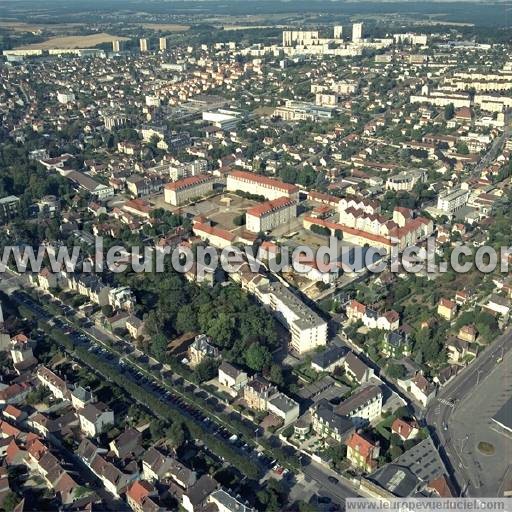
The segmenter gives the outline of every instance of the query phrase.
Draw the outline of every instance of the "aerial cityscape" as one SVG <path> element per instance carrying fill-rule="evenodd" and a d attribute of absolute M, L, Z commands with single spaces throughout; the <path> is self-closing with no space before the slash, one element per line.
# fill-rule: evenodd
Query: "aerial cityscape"
<path fill-rule="evenodd" d="M 0 511 L 297 512 L 392 509 L 512 510 L 512 221 L 512 3 L 488 2 L 196 0 L 0 0 Z"/>

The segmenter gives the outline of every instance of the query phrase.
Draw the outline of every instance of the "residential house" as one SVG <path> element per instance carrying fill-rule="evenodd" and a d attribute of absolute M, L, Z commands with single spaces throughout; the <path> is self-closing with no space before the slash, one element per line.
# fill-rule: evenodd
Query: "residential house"
<path fill-rule="evenodd" d="M 366 365 L 363 361 L 352 352 L 349 352 L 345 358 L 343 365 L 343 369 L 347 377 L 354 382 L 361 384 L 367 383 L 374 375 L 374 370 Z"/>
<path fill-rule="evenodd" d="M 381 346 L 381 351 L 384 356 L 395 359 L 400 359 L 409 356 L 411 353 L 412 344 L 407 333 L 399 331 L 389 331 L 384 334 Z"/>
<path fill-rule="evenodd" d="M 125 325 L 126 329 L 128 333 L 133 339 L 137 339 L 144 334 L 144 322 L 134 314 L 131 314 L 127 319 Z"/>
<path fill-rule="evenodd" d="M 495 316 L 500 315 L 503 317 L 508 317 L 510 310 L 509 300 L 505 298 L 496 294 L 492 294 L 489 298 L 487 304 L 485 304 L 484 309 Z"/>
<path fill-rule="evenodd" d="M 332 373 L 337 367 L 342 367 L 345 361 L 345 358 L 349 351 L 346 347 L 333 345 L 320 352 L 316 353 L 312 356 L 311 365 L 312 369 L 318 372 L 323 372 Z"/>
<path fill-rule="evenodd" d="M 473 343 L 476 341 L 478 334 L 476 329 L 474 325 L 470 324 L 471 325 L 465 325 L 460 328 L 458 333 L 457 336 L 459 339 L 468 343 Z"/>
<path fill-rule="evenodd" d="M 154 447 L 150 447 L 145 453 L 142 459 L 142 467 L 144 479 L 152 482 L 160 480 L 167 476 L 173 464 L 172 458 L 166 456 Z"/>
<path fill-rule="evenodd" d="M 457 312 L 457 304 L 453 301 L 445 298 L 441 298 L 438 305 L 437 311 L 438 315 L 445 319 L 445 320 L 450 321 L 454 318 Z"/>
<path fill-rule="evenodd" d="M 213 504 L 218 512 L 256 512 L 256 509 L 252 508 L 224 490 L 222 489 L 218 489 L 211 493 L 208 499 L 208 504 Z"/>
<path fill-rule="evenodd" d="M 158 493 L 154 486 L 150 483 L 142 480 L 136 480 L 129 484 L 126 493 L 126 500 L 131 509 L 135 512 L 159 512 L 165 510 L 158 505 Z"/>
<path fill-rule="evenodd" d="M 353 467 L 367 473 L 370 473 L 377 468 L 377 462 L 380 452 L 380 448 L 378 443 L 373 443 L 358 433 L 353 433 L 346 443 L 347 449 L 347 459 Z"/>
<path fill-rule="evenodd" d="M 199 334 L 201 335 L 196 336 L 193 343 L 190 346 L 188 350 L 189 365 L 194 368 L 199 364 L 206 358 L 218 359 L 220 356 L 219 352 L 217 348 L 211 344 L 211 338 L 204 334 Z"/>
<path fill-rule="evenodd" d="M 14 383 L 0 389 L 0 409 L 10 405 L 22 404 L 30 390 L 32 389 L 29 383 Z"/>
<path fill-rule="evenodd" d="M 296 420 L 299 416 L 299 404 L 294 400 L 288 397 L 283 393 L 277 393 L 268 400 L 267 411 L 282 420 L 284 425 L 287 425 Z"/>
<path fill-rule="evenodd" d="M 410 440 L 415 438 L 419 433 L 419 427 L 416 421 L 412 420 L 405 420 L 400 418 L 396 418 L 393 422 L 391 426 L 391 432 L 397 435 L 404 441 Z"/>
<path fill-rule="evenodd" d="M 372 422 L 381 417 L 382 411 L 383 396 L 382 391 L 378 385 L 369 385 L 358 389 L 347 399 L 343 401 L 335 408 L 335 412 L 340 415 L 350 417 L 354 425 L 358 428 Z"/>
<path fill-rule="evenodd" d="M 312 427 L 316 434 L 323 438 L 330 437 L 339 442 L 343 442 L 347 438 L 353 433 L 355 429 L 351 420 L 346 417 L 339 414 L 335 411 L 335 407 L 327 399 L 322 399 L 311 409 Z"/>
<path fill-rule="evenodd" d="M 431 400 L 435 397 L 436 393 L 436 388 L 434 384 L 430 382 L 425 378 L 423 374 L 418 372 L 410 381 L 410 386 L 409 391 L 418 402 L 425 407 L 426 407 Z"/>
<path fill-rule="evenodd" d="M 182 501 L 182 507 L 188 512 L 198 512 L 202 510 L 208 502 L 209 496 L 218 488 L 218 484 L 214 479 L 207 475 L 203 475 L 200 479 L 183 494 Z"/>
<path fill-rule="evenodd" d="M 219 367 L 218 374 L 218 380 L 221 385 L 226 387 L 235 391 L 239 391 L 247 384 L 248 380 L 247 373 L 239 369 L 224 360 Z"/>
<path fill-rule="evenodd" d="M 277 392 L 277 388 L 261 376 L 257 375 L 250 380 L 244 388 L 244 399 L 247 403 L 248 407 L 257 411 L 266 411 L 268 407 L 268 400 Z"/>
<path fill-rule="evenodd" d="M 74 387 L 70 394 L 72 406 L 73 406 L 75 410 L 81 410 L 87 405 L 96 401 L 96 398 L 89 389 L 83 387 L 79 385 Z"/>
<path fill-rule="evenodd" d="M 142 444 L 142 433 L 133 428 L 128 428 L 115 439 L 110 442 L 109 447 L 113 454 L 119 459 L 126 459 L 141 455 L 143 451 Z"/>
<path fill-rule="evenodd" d="M 106 405 L 100 401 L 96 403 L 89 403 L 82 409 L 78 413 L 81 429 L 84 434 L 89 437 L 94 437 L 102 433 L 106 427 L 114 424 L 114 414 L 112 410 L 108 409 Z"/>
<path fill-rule="evenodd" d="M 66 382 L 58 376 L 52 371 L 44 366 L 40 366 L 36 372 L 36 376 L 39 381 L 43 386 L 48 388 L 54 397 L 53 398 L 70 401 L 70 394 Z"/>

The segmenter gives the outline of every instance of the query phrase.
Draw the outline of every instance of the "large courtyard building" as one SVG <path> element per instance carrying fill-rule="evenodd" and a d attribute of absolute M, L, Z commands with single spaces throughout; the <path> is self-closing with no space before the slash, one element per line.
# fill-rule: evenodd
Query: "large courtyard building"
<path fill-rule="evenodd" d="M 272 230 L 280 225 L 288 223 L 297 216 L 297 204 L 295 200 L 288 197 L 280 197 L 280 198 L 259 204 L 249 209 L 246 213 L 246 230 L 257 233 Z"/>
<path fill-rule="evenodd" d="M 299 187 L 287 183 L 250 172 L 240 171 L 234 171 L 227 176 L 227 190 L 234 192 L 239 191 L 255 195 L 260 195 L 269 200 L 273 200 L 283 196 L 298 200 Z"/>
<path fill-rule="evenodd" d="M 193 176 L 181 179 L 166 185 L 164 191 L 164 201 L 174 206 L 179 206 L 191 201 L 209 194 L 213 191 L 214 183 L 214 177 L 207 175 L 201 175 L 197 176 Z"/>

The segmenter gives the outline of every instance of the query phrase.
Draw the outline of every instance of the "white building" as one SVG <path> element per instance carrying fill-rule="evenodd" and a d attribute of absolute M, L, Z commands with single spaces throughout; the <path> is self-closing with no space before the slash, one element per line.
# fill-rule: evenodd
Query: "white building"
<path fill-rule="evenodd" d="M 257 510 L 243 503 L 233 496 L 222 489 L 218 489 L 209 495 L 208 502 L 214 504 L 218 512 L 255 512 Z"/>
<path fill-rule="evenodd" d="M 81 410 L 78 413 L 81 429 L 84 434 L 89 437 L 94 437 L 102 433 L 107 426 L 114 424 L 114 415 L 113 411 L 109 410 L 106 405 L 101 402 L 89 403 Z"/>
<path fill-rule="evenodd" d="M 163 37 L 160 37 L 159 40 L 159 47 L 160 51 L 164 51 L 167 50 L 167 38 Z"/>
<path fill-rule="evenodd" d="M 58 92 L 57 94 L 57 98 L 58 102 L 62 104 L 66 104 L 71 103 L 75 101 L 75 96 L 73 93 L 67 92 Z"/>
<path fill-rule="evenodd" d="M 213 191 L 214 181 L 214 177 L 207 175 L 199 175 L 181 179 L 166 185 L 164 189 L 164 201 L 175 206 L 179 206 L 194 199 L 207 195 Z"/>
<path fill-rule="evenodd" d="M 221 385 L 233 390 L 237 391 L 244 387 L 248 380 L 247 373 L 239 369 L 224 360 L 219 367 L 218 372 L 218 380 Z"/>
<path fill-rule="evenodd" d="M 282 393 L 278 393 L 268 400 L 267 411 L 277 417 L 283 420 L 283 425 L 287 425 L 299 418 L 299 404 L 294 400 Z"/>
<path fill-rule="evenodd" d="M 361 41 L 363 34 L 363 23 L 355 23 L 353 24 L 352 35 L 352 42 L 357 42 Z"/>
<path fill-rule="evenodd" d="M 202 117 L 203 121 L 207 121 L 212 125 L 220 129 L 225 131 L 229 131 L 235 128 L 241 119 L 241 113 L 237 111 L 225 109 L 219 109 L 214 111 L 209 111 L 203 112 Z"/>
<path fill-rule="evenodd" d="M 312 350 L 319 346 L 325 346 L 327 342 L 327 322 L 305 304 L 289 289 L 282 284 L 277 282 L 266 285 L 264 285 L 256 289 L 256 294 L 263 304 L 267 305 L 274 313 L 279 321 L 289 330 L 291 337 L 290 348 L 301 354 Z"/>
<path fill-rule="evenodd" d="M 145 102 L 148 107 L 160 107 L 161 103 L 161 101 L 159 97 L 155 96 L 149 96 L 149 95 L 145 97 Z M 146 137 L 143 138 L 146 140 Z"/>
<path fill-rule="evenodd" d="M 287 197 L 282 197 L 277 199 L 265 202 L 257 205 L 246 211 L 246 230 L 257 233 L 272 230 L 280 225 L 285 224 L 296 218 L 297 214 L 297 204 L 295 200 Z"/>
<path fill-rule="evenodd" d="M 373 385 L 368 385 L 355 391 L 353 395 L 339 404 L 335 410 L 336 413 L 340 415 L 350 417 L 354 425 L 358 428 L 366 425 L 381 417 L 382 411 L 383 395 L 379 386 Z"/>
<path fill-rule="evenodd" d="M 319 31 L 283 31 L 282 38 L 282 43 L 284 47 L 291 46 L 307 46 L 311 45 L 318 44 L 319 40 Z"/>
<path fill-rule="evenodd" d="M 412 169 L 414 170 L 404 170 L 393 176 L 390 176 L 386 181 L 385 186 L 386 190 L 401 191 L 412 191 L 416 183 L 425 181 L 427 175 L 425 170 L 418 170 Z"/>
<path fill-rule="evenodd" d="M 443 211 L 446 215 L 450 216 L 462 208 L 467 204 L 470 194 L 468 188 L 463 183 L 463 187 L 454 189 L 449 189 L 440 193 L 438 198 L 437 209 Z"/>
<path fill-rule="evenodd" d="M 145 38 L 141 38 L 139 41 L 139 44 L 140 52 L 147 52 L 149 47 L 148 42 L 149 41 Z"/>
<path fill-rule="evenodd" d="M 49 369 L 43 366 L 38 368 L 36 373 L 36 377 L 43 386 L 48 388 L 49 390 L 56 399 L 66 400 L 70 400 L 70 394 L 67 385 L 63 379 L 62 379 Z"/>

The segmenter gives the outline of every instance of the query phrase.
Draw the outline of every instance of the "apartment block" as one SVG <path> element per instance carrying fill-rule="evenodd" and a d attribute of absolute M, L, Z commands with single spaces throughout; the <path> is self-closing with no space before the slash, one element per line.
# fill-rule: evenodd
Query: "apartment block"
<path fill-rule="evenodd" d="M 281 225 L 289 222 L 297 216 L 297 204 L 295 200 L 287 197 L 283 197 L 270 201 L 268 201 L 250 208 L 246 213 L 246 230 L 257 233 L 262 232 L 269 231 Z"/>
<path fill-rule="evenodd" d="M 278 320 L 289 330 L 291 337 L 290 348 L 300 354 L 310 351 L 320 346 L 325 346 L 327 342 L 327 322 L 324 320 L 289 289 L 282 284 L 277 282 L 261 286 L 255 291 L 260 300 L 272 310 Z"/>
<path fill-rule="evenodd" d="M 201 197 L 207 195 L 213 191 L 214 181 L 214 177 L 207 175 L 200 175 L 198 176 L 193 176 L 181 179 L 166 185 L 164 189 L 164 201 L 174 206 L 180 206 L 188 202 Z"/>
<path fill-rule="evenodd" d="M 227 176 L 227 191 L 238 191 L 263 196 L 270 201 L 284 196 L 298 201 L 299 188 L 294 185 L 253 173 L 244 171 L 234 171 Z"/>

